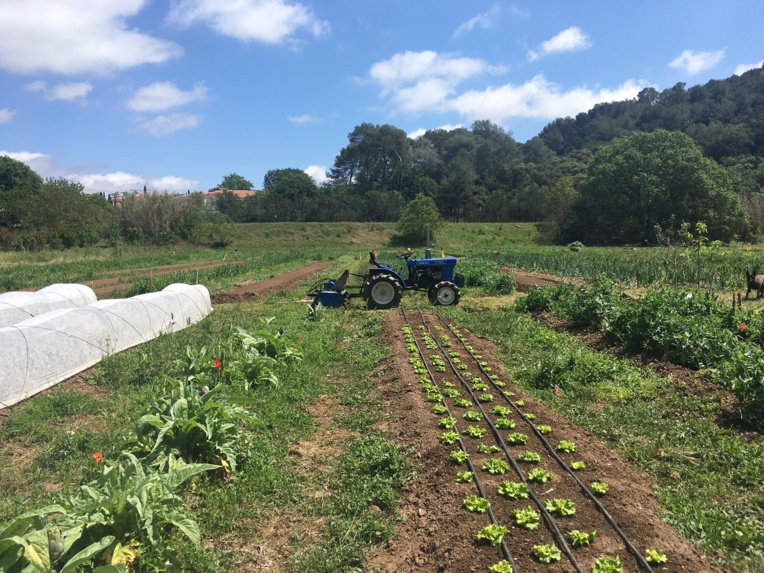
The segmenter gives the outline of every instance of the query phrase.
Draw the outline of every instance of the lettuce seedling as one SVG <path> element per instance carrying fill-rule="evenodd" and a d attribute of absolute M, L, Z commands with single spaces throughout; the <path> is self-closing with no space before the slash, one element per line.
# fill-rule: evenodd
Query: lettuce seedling
<path fill-rule="evenodd" d="M 500 448 L 498 446 L 494 445 L 479 444 L 478 449 L 479 453 L 487 454 L 491 454 L 499 452 Z"/>
<path fill-rule="evenodd" d="M 573 530 L 569 532 L 569 537 L 572 547 L 576 548 L 578 547 L 589 546 L 594 540 L 596 536 L 596 530 L 590 533 L 586 533 L 579 530 Z"/>
<path fill-rule="evenodd" d="M 490 506 L 490 503 L 484 498 L 480 497 L 476 495 L 471 495 L 464 499 L 464 505 L 467 510 L 474 513 L 479 513 L 481 514 L 486 513 Z"/>
<path fill-rule="evenodd" d="M 506 526 L 500 526 L 495 524 L 491 524 L 478 531 L 476 535 L 476 540 L 479 542 L 487 542 L 494 547 L 498 547 L 502 543 L 504 535 L 507 533 L 508 529 Z"/>
<path fill-rule="evenodd" d="M 473 389 L 478 392 L 484 392 L 488 390 L 489 389 L 488 385 L 482 382 L 476 382 L 474 383 L 473 384 Z"/>
<path fill-rule="evenodd" d="M 513 403 L 518 407 L 522 407 L 525 405 L 523 400 L 518 400 Z"/>
<path fill-rule="evenodd" d="M 435 404 L 432 409 L 432 412 L 438 415 L 440 415 L 444 414 L 448 412 L 448 408 L 442 404 Z"/>
<path fill-rule="evenodd" d="M 571 441 L 567 440 L 559 440 L 556 450 L 568 453 L 574 453 L 577 449 L 575 443 Z"/>
<path fill-rule="evenodd" d="M 505 417 L 509 417 L 512 413 L 512 409 L 507 406 L 497 405 L 492 408 L 492 413 L 498 416 Z"/>
<path fill-rule="evenodd" d="M 514 482 L 504 481 L 499 484 L 497 491 L 498 495 L 507 499 L 512 500 L 527 499 L 529 496 L 529 491 L 527 486 L 520 482 Z"/>
<path fill-rule="evenodd" d="M 478 426 L 468 426 L 462 433 L 472 438 L 477 439 L 482 439 L 486 435 L 487 431 L 486 429 Z"/>
<path fill-rule="evenodd" d="M 492 475 L 502 475 L 507 472 L 509 468 L 508 463 L 500 459 L 496 459 L 492 458 L 483 463 L 481 467 L 482 470 L 487 472 Z"/>
<path fill-rule="evenodd" d="M 594 493 L 600 496 L 604 495 L 608 492 L 609 488 L 608 484 L 603 482 L 593 482 L 589 485 Z"/>
<path fill-rule="evenodd" d="M 623 573 L 623 566 L 618 555 L 614 558 L 608 557 L 601 557 L 596 560 L 592 567 L 592 573 Z"/>
<path fill-rule="evenodd" d="M 574 503 L 568 499 L 550 499 L 545 502 L 546 510 L 561 517 L 564 517 L 574 515 L 576 511 Z"/>
<path fill-rule="evenodd" d="M 506 441 L 509 445 L 525 445 L 529 439 L 527 435 L 522 433 L 512 433 L 507 436 Z"/>
<path fill-rule="evenodd" d="M 543 468 L 534 468 L 529 471 L 527 478 L 529 482 L 535 482 L 543 484 L 553 479 L 553 475 Z"/>
<path fill-rule="evenodd" d="M 442 403 L 443 402 L 443 398 L 440 394 L 434 393 L 428 393 L 427 396 L 427 400 L 430 402 L 438 403 Z"/>
<path fill-rule="evenodd" d="M 460 392 L 457 390 L 453 388 L 445 388 L 441 391 L 443 395 L 449 398 L 457 398 L 461 396 Z"/>
<path fill-rule="evenodd" d="M 478 396 L 478 400 L 481 402 L 489 402 L 493 401 L 493 395 L 489 393 L 485 393 Z"/>
<path fill-rule="evenodd" d="M 542 563 L 548 564 L 559 561 L 561 558 L 561 550 L 553 544 L 548 545 L 537 545 L 533 547 L 536 558 Z"/>
<path fill-rule="evenodd" d="M 441 436 L 441 442 L 447 445 L 452 445 L 459 441 L 459 434 L 456 432 L 444 432 Z"/>
<path fill-rule="evenodd" d="M 538 427 L 537 425 L 537 430 L 542 434 L 546 435 L 552 432 L 552 430 L 551 426 L 547 425 L 539 425 Z"/>
<path fill-rule="evenodd" d="M 529 463 L 539 463 L 541 460 L 541 455 L 535 452 L 527 450 L 518 456 L 517 459 L 524 462 Z"/>
<path fill-rule="evenodd" d="M 473 476 L 472 472 L 468 471 L 463 471 L 465 472 L 461 472 L 457 473 L 456 482 L 459 483 L 468 483 L 472 481 L 473 477 Z"/>
<path fill-rule="evenodd" d="M 483 417 L 481 413 L 476 411 L 468 411 L 463 414 L 463 419 L 474 422 L 479 421 L 483 419 Z"/>
<path fill-rule="evenodd" d="M 581 461 L 575 461 L 570 464 L 570 467 L 574 470 L 578 471 L 582 470 L 586 468 L 585 462 Z"/>
<path fill-rule="evenodd" d="M 503 560 L 488 568 L 491 573 L 514 573 L 514 569 L 510 563 L 506 560 Z"/>
<path fill-rule="evenodd" d="M 530 507 L 523 510 L 519 509 L 515 509 L 511 512 L 517 526 L 531 531 L 539 529 L 540 519 L 539 513 L 534 510 Z"/>
<path fill-rule="evenodd" d="M 438 427 L 446 429 L 451 429 L 455 427 L 457 422 L 456 418 L 450 417 L 443 417 L 438 420 Z"/>
<path fill-rule="evenodd" d="M 667 557 L 663 551 L 651 549 L 647 548 L 645 558 L 650 563 L 654 563 L 659 564 L 667 562 Z"/>
<path fill-rule="evenodd" d="M 458 398 L 454 400 L 453 405 L 456 407 L 464 408 L 468 408 L 472 406 L 474 404 L 469 400 L 461 398 Z"/>
<path fill-rule="evenodd" d="M 502 430 L 514 429 L 516 425 L 515 421 L 511 419 L 507 418 L 498 418 L 494 424 L 497 429 Z"/>
<path fill-rule="evenodd" d="M 456 451 L 451 451 L 449 458 L 450 462 L 460 465 L 464 464 L 469 456 L 466 452 L 460 450 Z"/>

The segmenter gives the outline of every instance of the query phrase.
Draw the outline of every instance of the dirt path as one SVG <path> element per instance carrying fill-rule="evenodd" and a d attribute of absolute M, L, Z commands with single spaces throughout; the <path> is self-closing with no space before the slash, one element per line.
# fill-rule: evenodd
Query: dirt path
<path fill-rule="evenodd" d="M 497 548 L 475 545 L 475 533 L 490 522 L 486 516 L 469 513 L 463 506 L 464 497 L 478 493 L 475 484 L 456 484 L 456 474 L 466 468 L 449 462 L 449 453 L 460 447 L 443 445 L 440 438 L 443 431 L 421 386 L 420 378 L 411 367 L 402 329 L 405 323 L 401 312 L 393 311 L 386 318 L 386 338 L 391 347 L 391 356 L 384 366 L 387 380 L 380 390 L 391 436 L 414 453 L 416 477 L 405 486 L 400 505 L 401 522 L 397 536 L 369 553 L 368 562 L 371 568 L 381 566 L 394 572 L 425 571 L 483 572 L 504 557 Z M 595 481 L 608 483 L 610 490 L 600 501 L 640 551 L 650 548 L 663 550 L 669 557 L 668 563 L 652 567 L 655 572 L 705 572 L 722 571 L 707 562 L 704 556 L 663 521 L 648 477 L 633 468 L 596 438 L 530 397 L 508 379 L 491 344 L 461 329 L 466 341 L 507 385 L 504 389 L 514 393 L 511 400 L 524 402 L 523 412 L 535 414 L 534 424 L 551 426 L 550 443 L 562 438 L 575 442 L 578 450 L 570 459 L 585 461 L 586 469 L 576 474 L 586 484 Z M 577 511 L 575 516 L 555 519 L 564 533 L 576 528 L 586 533 L 597 529 L 598 535 L 591 547 L 573 550 L 586 572 L 596 557 L 619 555 L 627 573 L 639 571 L 639 566 L 601 516 L 581 495 L 580 490 L 554 462 L 545 458 L 541 465 L 548 467 L 556 479 L 536 489 L 540 499 L 567 498 L 575 500 Z M 500 523 L 510 527 L 505 540 L 519 571 L 543 571 L 552 573 L 574 571 L 566 556 L 558 564 L 540 565 L 533 556 L 533 544 L 551 544 L 552 539 L 543 522 L 538 532 L 529 532 L 512 525 L 511 508 L 523 509 L 532 504 L 528 500 L 510 502 L 495 495 L 498 478 L 480 470 L 481 464 L 490 457 L 477 451 L 469 453 Z M 458 408 L 453 410 L 461 429 L 466 425 Z M 529 442 L 527 446 L 511 450 L 540 449 Z M 472 448 L 476 442 L 465 437 L 464 442 Z M 454 344 L 454 350 L 460 351 L 463 362 L 465 351 Z M 493 442 L 490 432 L 482 442 Z M 517 477 L 507 475 L 504 480 L 517 481 Z M 527 433 L 518 423 L 518 431 Z"/>
<path fill-rule="evenodd" d="M 310 279 L 319 280 L 330 265 L 332 261 L 321 261 L 265 280 L 253 282 L 211 296 L 213 304 L 237 303 L 250 301 L 269 292 L 287 291 L 292 290 L 302 281 Z"/>

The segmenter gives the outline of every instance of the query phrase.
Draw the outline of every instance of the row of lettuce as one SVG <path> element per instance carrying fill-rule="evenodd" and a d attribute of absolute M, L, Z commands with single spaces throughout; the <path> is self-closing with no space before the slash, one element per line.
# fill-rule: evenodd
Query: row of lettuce
<path fill-rule="evenodd" d="M 208 356 L 206 347 L 186 349 L 186 356 L 172 365 L 168 377 L 175 389 L 171 394 L 150 405 L 136 422 L 117 459 L 110 459 L 95 451 L 83 471 L 86 481 L 73 492 L 58 496 L 54 503 L 26 511 L 0 529 L 0 571 L 11 573 L 65 573 L 86 569 L 101 573 L 130 571 L 143 554 L 157 553 L 164 562 L 162 551 L 168 536 L 180 533 L 197 545 L 200 541 L 200 528 L 187 508 L 183 495 L 193 487 L 194 478 L 226 483 L 252 451 L 252 429 L 261 423 L 256 414 L 240 404 L 246 392 L 257 386 L 278 384 L 277 368 L 300 362 L 303 354 L 278 333 L 270 333 L 266 326 L 254 335 L 238 327 L 233 333 L 237 347 L 229 356 Z"/>
<path fill-rule="evenodd" d="M 712 380 L 733 392 L 738 400 L 738 413 L 744 422 L 756 426 L 764 425 L 764 318 L 759 314 L 721 305 L 710 294 L 688 289 L 667 289 L 651 290 L 637 300 L 625 296 L 613 288 L 613 282 L 602 279 L 590 286 L 576 286 L 568 284 L 533 289 L 515 303 L 518 310 L 531 313 L 549 312 L 578 328 L 601 332 L 621 345 L 624 350 L 645 353 L 676 364 L 707 372 Z M 549 381 L 556 386 L 564 386 L 565 379 Z"/>

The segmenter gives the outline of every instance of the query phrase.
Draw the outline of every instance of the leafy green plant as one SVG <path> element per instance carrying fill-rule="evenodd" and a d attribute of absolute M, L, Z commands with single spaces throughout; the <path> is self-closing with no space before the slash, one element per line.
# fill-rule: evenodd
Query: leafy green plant
<path fill-rule="evenodd" d="M 571 469 L 578 471 L 582 470 L 586 468 L 585 462 L 581 461 L 575 461 L 570 464 Z"/>
<path fill-rule="evenodd" d="M 648 548 L 645 553 L 645 557 L 648 563 L 653 563 L 657 564 L 666 563 L 668 559 L 664 552 L 661 550 L 657 550 Z"/>
<path fill-rule="evenodd" d="M 493 573 L 514 573 L 514 569 L 510 563 L 506 560 L 503 560 L 489 567 L 489 571 Z"/>
<path fill-rule="evenodd" d="M 487 499 L 480 497 L 476 495 L 471 495 L 464 499 L 464 505 L 467 510 L 474 513 L 486 513 L 490 507 L 490 504 Z"/>
<path fill-rule="evenodd" d="M 553 475 L 549 472 L 543 468 L 532 468 L 528 473 L 527 479 L 531 482 L 537 482 L 543 484 L 553 479 Z"/>
<path fill-rule="evenodd" d="M 441 442 L 447 445 L 452 445 L 459 441 L 459 434 L 456 432 L 444 432 L 440 437 Z"/>
<path fill-rule="evenodd" d="M 512 433 L 507 436 L 506 442 L 511 445 L 524 445 L 528 442 L 529 438 L 526 434 L 520 433 Z"/>
<path fill-rule="evenodd" d="M 494 547 L 498 547 L 502 543 L 504 535 L 507 533 L 508 529 L 506 526 L 502 526 L 495 524 L 490 524 L 477 532 L 476 539 L 479 542 L 486 542 Z"/>
<path fill-rule="evenodd" d="M 556 498 L 546 500 L 545 505 L 546 510 L 551 513 L 556 514 L 562 517 L 574 515 L 576 511 L 574 503 L 568 499 L 560 499 Z"/>
<path fill-rule="evenodd" d="M 529 496 L 529 492 L 528 488 L 524 483 L 516 482 L 502 481 L 497 488 L 498 495 L 507 499 L 512 500 L 527 499 Z"/>
<path fill-rule="evenodd" d="M 481 402 L 490 402 L 494 400 L 493 395 L 489 393 L 485 393 L 478 396 L 478 400 Z"/>
<path fill-rule="evenodd" d="M 500 459 L 496 459 L 492 458 L 483 463 L 481 467 L 482 471 L 486 471 L 492 475 L 502 475 L 508 471 L 509 467 L 507 462 Z"/>
<path fill-rule="evenodd" d="M 514 429 L 516 425 L 515 421 L 509 418 L 498 418 L 494 424 L 497 429 L 501 430 Z"/>
<path fill-rule="evenodd" d="M 608 484 L 603 482 L 593 482 L 589 485 L 594 493 L 600 496 L 604 495 L 608 492 L 609 488 Z"/>
<path fill-rule="evenodd" d="M 515 520 L 515 524 L 519 527 L 529 530 L 538 530 L 540 523 L 540 514 L 531 507 L 524 509 L 514 509 L 511 513 Z"/>
<path fill-rule="evenodd" d="M 453 388 L 445 388 L 442 390 L 442 394 L 446 397 L 451 398 L 456 398 L 460 396 L 460 392 L 457 390 Z"/>
<path fill-rule="evenodd" d="M 542 434 L 546 435 L 552 432 L 552 427 L 548 425 L 539 425 L 538 427 L 537 425 L 537 430 Z"/>
<path fill-rule="evenodd" d="M 465 451 L 460 450 L 450 452 L 449 461 L 456 464 L 463 465 L 466 461 L 469 456 Z"/>
<path fill-rule="evenodd" d="M 474 476 L 472 472 L 470 471 L 463 471 L 465 472 L 461 472 L 457 473 L 457 475 L 456 479 L 457 483 L 468 483 L 472 481 Z"/>
<path fill-rule="evenodd" d="M 601 557 L 596 559 L 592 567 L 592 573 L 623 573 L 623 566 L 618 555 L 615 557 Z"/>
<path fill-rule="evenodd" d="M 457 423 L 456 418 L 450 417 L 443 417 L 438 420 L 438 427 L 447 429 L 451 429 L 455 427 Z"/>
<path fill-rule="evenodd" d="M 448 412 L 448 408 L 445 405 L 441 404 L 434 404 L 431 411 L 437 415 L 441 415 L 444 414 Z"/>
<path fill-rule="evenodd" d="M 454 400 L 453 404 L 455 407 L 464 408 L 469 408 L 474 404 L 469 400 L 461 398 L 458 398 Z"/>
<path fill-rule="evenodd" d="M 567 453 L 572 453 L 577 450 L 576 445 L 572 441 L 566 440 L 560 440 L 557 445 L 556 450 Z"/>
<path fill-rule="evenodd" d="M 463 434 L 475 439 L 482 439 L 486 435 L 487 431 L 486 429 L 478 426 L 469 426 L 464 430 L 462 432 Z"/>
<path fill-rule="evenodd" d="M 583 532 L 579 530 L 573 530 L 568 533 L 571 544 L 571 546 L 575 548 L 579 547 L 588 546 L 593 542 L 596 536 L 596 531 L 593 531 L 590 533 Z"/>
<path fill-rule="evenodd" d="M 243 407 L 230 404 L 220 396 L 222 385 L 204 393 L 197 390 L 192 382 L 180 381 L 178 385 L 178 397 L 167 396 L 152 404 L 135 425 L 135 435 L 126 443 L 126 450 L 140 458 L 148 465 L 164 471 L 183 463 L 198 462 L 219 464 L 232 472 L 236 471 L 238 458 L 246 454 L 250 446 L 249 438 L 238 429 L 241 425 L 251 426 L 257 422 L 257 418 Z"/>
<path fill-rule="evenodd" d="M 498 453 L 501 449 L 499 447 L 493 444 L 489 445 L 480 443 L 477 449 L 479 453 L 488 454 Z"/>
<path fill-rule="evenodd" d="M 474 422 L 479 421 L 483 419 L 483 417 L 481 413 L 476 411 L 468 411 L 463 414 L 463 419 Z"/>
<path fill-rule="evenodd" d="M 541 455 L 535 452 L 528 450 L 517 456 L 517 460 L 529 463 L 539 463 L 541 460 Z"/>
<path fill-rule="evenodd" d="M 547 564 L 561 560 L 561 551 L 555 544 L 550 544 L 548 545 L 537 545 L 533 546 L 534 554 L 539 562 Z"/>
<path fill-rule="evenodd" d="M 492 413 L 498 416 L 505 417 L 509 417 L 512 413 L 511 408 L 507 406 L 497 405 L 492 408 Z"/>

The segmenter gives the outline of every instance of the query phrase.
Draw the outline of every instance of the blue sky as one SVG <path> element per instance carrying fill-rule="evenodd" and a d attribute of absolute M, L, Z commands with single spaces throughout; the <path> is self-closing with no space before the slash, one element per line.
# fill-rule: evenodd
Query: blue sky
<path fill-rule="evenodd" d="M 761 66 L 764 59 L 764 3 L 759 0 L 528 1 L 506 2 L 471 0 L 0 0 L 0 153 L 23 161 L 44 177 L 64 177 L 82 182 L 87 192 L 111 192 L 138 189 L 177 192 L 213 189 L 227 173 L 239 173 L 259 188 L 268 169 L 300 168 L 321 182 L 354 127 L 364 122 L 395 125 L 414 137 L 428 129 L 470 126 L 475 119 L 490 119 L 523 143 L 556 117 L 574 116 L 600 102 L 632 98 L 647 85 L 661 90 L 684 81 L 688 87 Z"/>

